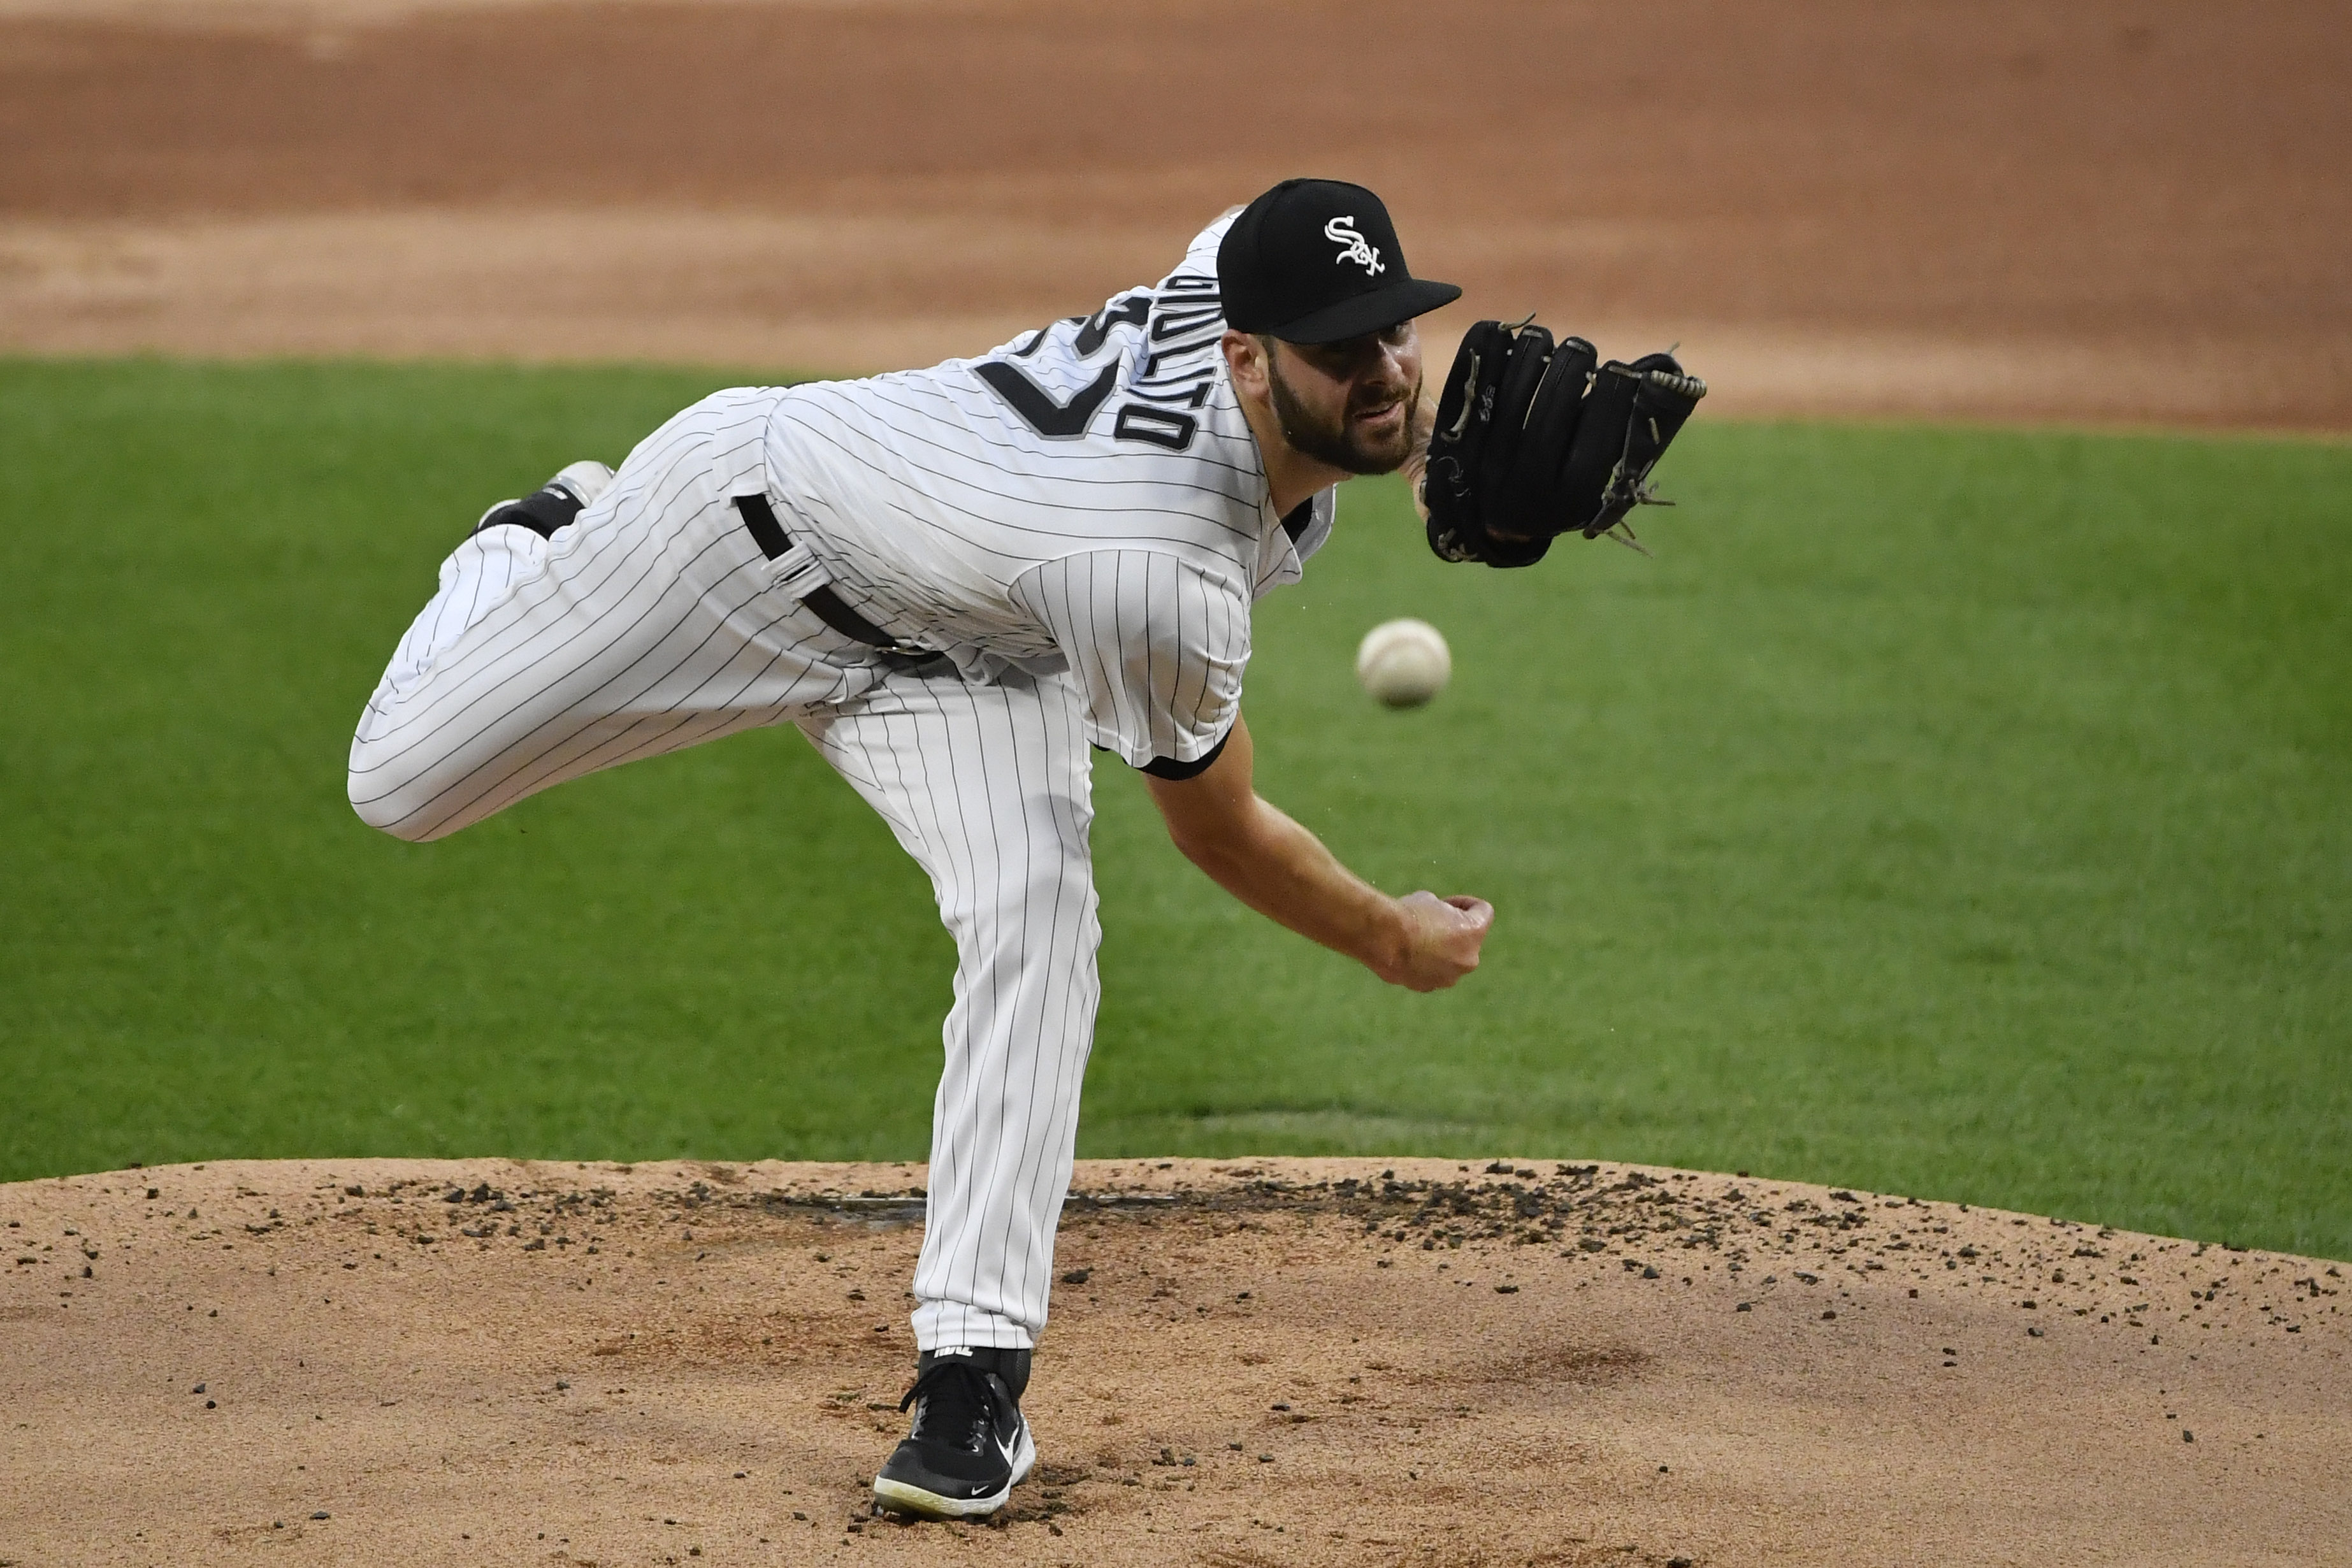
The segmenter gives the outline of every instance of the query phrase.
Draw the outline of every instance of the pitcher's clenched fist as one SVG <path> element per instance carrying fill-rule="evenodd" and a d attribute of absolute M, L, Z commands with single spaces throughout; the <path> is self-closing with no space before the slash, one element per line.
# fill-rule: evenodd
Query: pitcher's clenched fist
<path fill-rule="evenodd" d="M 1478 967 L 1482 945 L 1494 922 L 1495 911 L 1489 903 L 1470 895 L 1440 896 L 1420 890 L 1398 901 L 1410 929 L 1405 959 L 1381 977 L 1420 992 L 1447 988 Z"/>

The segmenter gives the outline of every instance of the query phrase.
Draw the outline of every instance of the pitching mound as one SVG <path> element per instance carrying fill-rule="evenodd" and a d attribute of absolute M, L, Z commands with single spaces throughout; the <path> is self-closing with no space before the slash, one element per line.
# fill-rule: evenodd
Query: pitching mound
<path fill-rule="evenodd" d="M 7 1253 L 0 1365 L 0 1559 L 15 1564 L 247 1562 L 1297 1563 L 2335 1563 L 2352 1561 L 2352 1326 L 2342 1266 L 1874 1194 L 1610 1165 L 1272 1160 L 1083 1163 L 1063 1226 L 1055 1313 L 1028 1401 L 1042 1463 L 990 1528 L 874 1520 L 866 1483 L 904 1427 L 896 1407 L 912 1360 L 904 1292 L 919 1236 L 922 1166 L 378 1161 L 216 1163 L 0 1186 Z"/>

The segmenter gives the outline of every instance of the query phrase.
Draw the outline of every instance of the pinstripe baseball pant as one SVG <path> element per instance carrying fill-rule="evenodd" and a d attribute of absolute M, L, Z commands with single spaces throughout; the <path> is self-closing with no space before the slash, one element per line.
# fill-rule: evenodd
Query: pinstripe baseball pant
<path fill-rule="evenodd" d="M 1090 762 L 1076 684 L 1066 674 L 971 685 L 943 665 L 891 672 L 775 587 L 772 570 L 729 502 L 764 485 L 761 436 L 772 392 L 722 392 L 677 416 L 632 452 L 607 491 L 551 540 L 507 526 L 467 539 L 442 565 L 439 590 L 411 626 L 361 717 L 352 749 L 348 787 L 355 810 L 372 825 L 412 841 L 441 838 L 565 779 L 789 719 L 883 818 L 928 874 L 959 956 L 934 1114 L 926 1231 L 914 1282 L 918 1346 L 1030 1346 L 1046 1320 L 1055 1225 L 1069 1180 L 1080 1092 L 1098 1000 L 1097 901 L 1090 862 Z"/>

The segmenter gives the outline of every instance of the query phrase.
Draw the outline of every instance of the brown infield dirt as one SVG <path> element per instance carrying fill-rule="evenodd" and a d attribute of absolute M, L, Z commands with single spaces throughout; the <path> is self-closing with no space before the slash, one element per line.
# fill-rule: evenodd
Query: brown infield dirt
<path fill-rule="evenodd" d="M 1876 1194 L 1609 1164 L 1272 1159 L 1081 1163 L 1061 1231 L 1055 1306 L 1027 1402 L 1042 1459 L 993 1526 L 913 1525 L 872 1518 L 866 1484 L 897 1437 L 912 1354 L 906 1315 L 923 1166 L 385 1161 L 223 1162 L 0 1186 L 9 1270 L 0 1289 L 0 1558 L 13 1564 L 906 1563 L 1354 1564 L 2342 1563 L 2352 1560 L 2352 1327 L 2343 1265 Z"/>
<path fill-rule="evenodd" d="M 1426 329 L 1438 363 L 1470 319 L 1529 312 L 1627 356 L 1675 340 L 1716 391 L 1708 410 L 2352 430 L 2352 29 L 2339 0 L 2134 0 L 1661 4 L 1215 0 L 1106 8 L 1068 0 L 721 0 L 532 5 L 510 0 L 0 0 L 0 352 L 395 355 L 676 361 L 864 372 L 976 352 L 1166 272 L 1197 226 L 1282 175 L 1308 172 L 1363 179 L 1389 198 L 1414 268 L 1470 290 Z"/>

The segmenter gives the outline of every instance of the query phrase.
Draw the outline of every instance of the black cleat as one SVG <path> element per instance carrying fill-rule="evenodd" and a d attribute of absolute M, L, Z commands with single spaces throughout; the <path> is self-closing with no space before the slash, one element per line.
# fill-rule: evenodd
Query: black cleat
<path fill-rule="evenodd" d="M 996 1512 L 1034 1464 L 1034 1445 L 1018 1402 L 1027 1382 L 1031 1353 L 1025 1350 L 956 1347 L 921 1354 L 918 1377 L 899 1406 L 915 1410 L 911 1434 L 898 1445 L 873 1482 L 877 1504 L 887 1511 L 934 1519 L 980 1519 Z"/>

